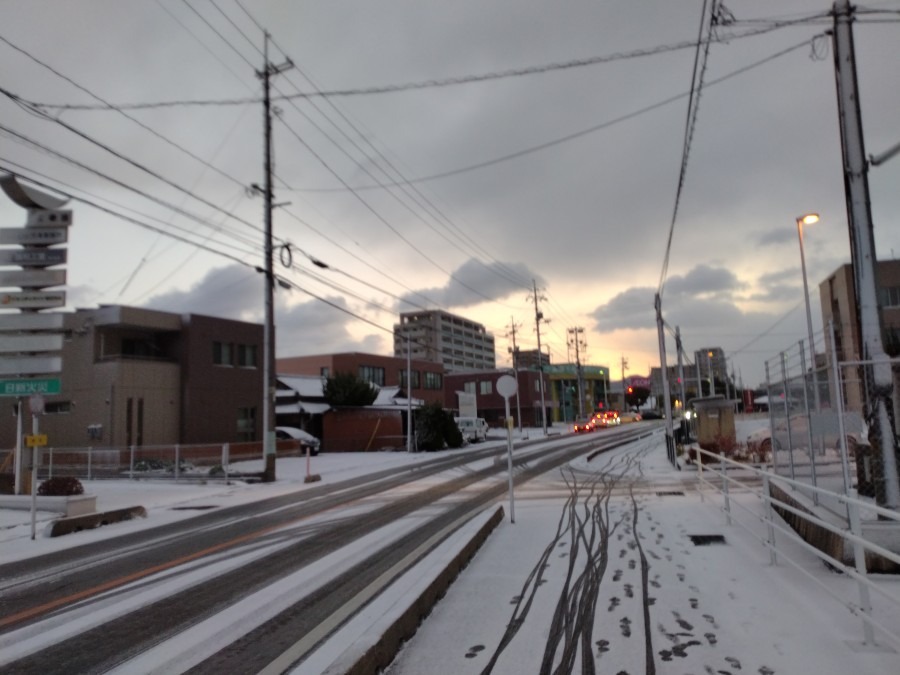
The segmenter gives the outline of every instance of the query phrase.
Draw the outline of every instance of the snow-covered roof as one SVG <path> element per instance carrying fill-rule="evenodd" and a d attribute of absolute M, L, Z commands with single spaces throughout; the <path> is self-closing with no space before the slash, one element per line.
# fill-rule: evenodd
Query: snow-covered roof
<path fill-rule="evenodd" d="M 302 398 L 321 398 L 324 396 L 323 387 L 323 381 L 320 376 L 306 375 L 278 375 L 277 380 L 285 386 L 295 391 Z"/>
<path fill-rule="evenodd" d="M 276 414 L 297 414 L 301 413 L 314 414 L 322 414 L 330 409 L 329 404 L 322 402 L 310 402 L 296 401 L 290 403 L 280 404 L 276 404 L 275 409 Z"/>

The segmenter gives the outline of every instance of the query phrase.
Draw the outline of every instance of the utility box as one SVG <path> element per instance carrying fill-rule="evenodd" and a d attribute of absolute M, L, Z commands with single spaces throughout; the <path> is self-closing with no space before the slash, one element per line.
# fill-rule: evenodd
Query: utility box
<path fill-rule="evenodd" d="M 692 404 L 697 415 L 697 442 L 701 448 L 713 452 L 729 453 L 737 446 L 734 415 L 734 401 L 727 399 L 723 396 L 712 396 L 692 400 Z"/>

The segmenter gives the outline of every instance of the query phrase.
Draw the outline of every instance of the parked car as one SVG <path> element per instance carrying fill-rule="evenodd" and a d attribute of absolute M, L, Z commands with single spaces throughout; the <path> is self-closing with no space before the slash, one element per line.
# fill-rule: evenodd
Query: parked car
<path fill-rule="evenodd" d="M 789 418 L 782 418 L 775 421 L 774 428 L 774 446 L 776 450 L 787 449 L 791 444 L 795 448 L 807 448 L 809 441 L 809 418 L 805 415 L 794 415 Z M 819 421 L 813 423 L 813 445 L 818 446 L 817 438 L 820 434 L 824 440 L 824 448 L 840 449 L 840 435 L 837 414 L 829 411 L 823 411 L 819 417 Z M 868 444 L 868 432 L 865 424 L 858 413 L 849 412 L 844 414 L 844 428 L 848 454 L 853 457 L 859 444 Z M 770 453 L 773 447 L 772 431 L 768 424 L 748 435 L 746 443 L 749 452 Z"/>
<path fill-rule="evenodd" d="M 320 440 L 315 436 L 304 430 L 294 427 L 278 426 L 275 430 L 277 440 L 299 440 L 301 449 L 305 453 L 308 448 L 311 455 L 319 455 Z"/>
<path fill-rule="evenodd" d="M 453 418 L 454 419 L 465 441 L 470 442 L 478 442 L 486 440 L 488 428 L 488 424 L 484 418 L 470 417 Z"/>
<path fill-rule="evenodd" d="M 644 410 L 641 415 L 642 415 L 642 419 L 646 420 L 650 420 L 663 419 L 663 415 L 659 412 L 655 410 Z"/>

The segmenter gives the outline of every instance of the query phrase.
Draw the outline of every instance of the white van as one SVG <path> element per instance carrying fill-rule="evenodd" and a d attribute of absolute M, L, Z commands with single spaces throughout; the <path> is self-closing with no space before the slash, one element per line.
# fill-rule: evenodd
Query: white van
<path fill-rule="evenodd" d="M 485 418 L 466 417 L 454 418 L 454 419 L 463 436 L 464 440 L 471 442 L 477 442 L 484 441 L 487 436 L 488 426 Z"/>

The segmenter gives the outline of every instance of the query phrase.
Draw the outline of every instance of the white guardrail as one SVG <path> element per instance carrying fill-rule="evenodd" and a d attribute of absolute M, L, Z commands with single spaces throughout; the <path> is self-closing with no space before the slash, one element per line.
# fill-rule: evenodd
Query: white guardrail
<path fill-rule="evenodd" d="M 722 508 L 728 525 L 737 524 L 768 548 L 771 564 L 776 565 L 780 557 L 814 582 L 849 611 L 862 619 L 865 645 L 876 645 L 875 629 L 900 647 L 900 635 L 896 624 L 887 625 L 873 616 L 871 591 L 896 608 L 900 608 L 900 597 L 873 582 L 867 570 L 866 553 L 879 556 L 900 566 L 900 555 L 864 538 L 860 512 L 868 512 L 877 518 L 892 521 L 900 526 L 900 514 L 859 499 L 854 489 L 849 489 L 849 495 L 839 494 L 741 463 L 696 447 L 699 479 L 701 486 L 708 486 L 723 496 Z M 777 547 L 775 533 L 780 532 L 831 567 L 844 573 L 857 582 L 859 600 L 855 602 L 843 598 L 822 581 Z M 771 495 L 770 486 L 772 481 L 806 492 L 812 490 L 846 505 L 848 526 L 843 528 Z M 853 550 L 853 566 L 837 559 L 806 541 L 775 513 L 775 508 L 781 509 L 842 538 Z M 764 504 L 763 515 L 730 498 L 730 486 L 735 486 L 758 497 Z M 766 536 L 763 540 L 755 531 L 739 518 L 734 507 L 766 526 Z M 729 469 L 739 470 L 744 475 L 762 481 L 762 488 L 729 474 Z M 717 477 L 714 481 L 706 478 L 711 473 Z M 700 489 L 701 500 L 705 493 Z"/>

